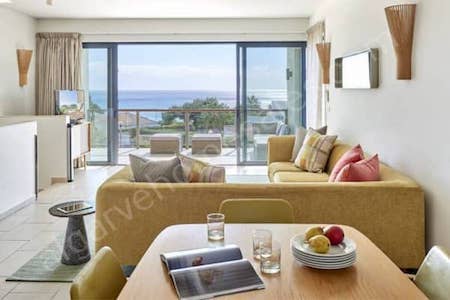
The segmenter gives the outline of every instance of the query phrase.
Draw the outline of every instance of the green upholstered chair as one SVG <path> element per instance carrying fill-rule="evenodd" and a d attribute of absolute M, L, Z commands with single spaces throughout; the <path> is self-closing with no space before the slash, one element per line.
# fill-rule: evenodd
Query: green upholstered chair
<path fill-rule="evenodd" d="M 220 206 L 220 212 L 225 214 L 225 222 L 230 223 L 294 223 L 294 217 L 293 208 L 291 204 L 285 200 L 281 199 L 229 199 L 223 201 Z"/>
<path fill-rule="evenodd" d="M 93 259 L 85 266 L 74 280 L 71 286 L 70 290 L 71 300 L 108 300 L 116 299 L 127 281 L 127 280 L 123 273 L 120 265 L 113 251 L 108 247 L 102 247 L 97 253 Z"/>
<path fill-rule="evenodd" d="M 414 279 L 415 284 L 419 287 L 426 296 L 432 300 L 437 299 L 450 299 L 450 250 L 438 246 L 434 246 L 428 253 L 420 267 Z"/>

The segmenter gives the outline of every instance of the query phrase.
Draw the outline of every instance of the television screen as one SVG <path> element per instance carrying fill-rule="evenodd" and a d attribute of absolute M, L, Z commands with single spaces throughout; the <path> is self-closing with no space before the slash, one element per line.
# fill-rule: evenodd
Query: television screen
<path fill-rule="evenodd" d="M 56 110 L 56 114 L 66 115 L 70 116 L 71 120 L 78 120 L 84 118 L 84 95 L 83 91 L 79 90 L 57 90 L 55 96 L 56 100 L 56 104 L 55 106 Z"/>
<path fill-rule="evenodd" d="M 369 89 L 378 87 L 378 53 L 377 49 L 372 49 L 365 51 L 340 58 L 336 59 L 336 79 L 335 84 L 337 88 L 352 89 Z"/>

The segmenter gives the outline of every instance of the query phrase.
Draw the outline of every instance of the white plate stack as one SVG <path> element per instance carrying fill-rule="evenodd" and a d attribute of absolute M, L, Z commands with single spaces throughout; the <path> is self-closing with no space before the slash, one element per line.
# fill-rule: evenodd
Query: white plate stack
<path fill-rule="evenodd" d="M 305 234 L 301 234 L 291 238 L 291 250 L 294 257 L 297 261 L 306 266 L 318 269 L 340 269 L 352 266 L 356 261 L 356 244 L 350 239 L 345 237 L 342 243 L 338 245 L 330 247 L 328 253 L 323 254 L 314 252 L 310 247 L 308 243 L 305 242 Z"/>

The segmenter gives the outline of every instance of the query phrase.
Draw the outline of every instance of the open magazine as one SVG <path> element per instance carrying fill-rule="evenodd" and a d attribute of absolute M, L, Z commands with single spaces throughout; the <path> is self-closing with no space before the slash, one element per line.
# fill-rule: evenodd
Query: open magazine
<path fill-rule="evenodd" d="M 247 260 L 242 258 L 242 254 L 238 246 L 234 245 L 230 245 L 223 247 L 198 249 L 161 254 L 161 259 L 166 265 L 180 299 L 208 299 L 217 296 L 258 289 L 265 289 L 264 283 L 255 271 L 251 263 Z"/>

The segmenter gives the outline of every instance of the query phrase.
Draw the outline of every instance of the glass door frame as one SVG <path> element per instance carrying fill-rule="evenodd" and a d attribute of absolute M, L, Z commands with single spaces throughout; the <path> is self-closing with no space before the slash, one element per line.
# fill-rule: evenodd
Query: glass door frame
<path fill-rule="evenodd" d="M 242 122 L 246 125 L 247 81 L 247 48 L 261 48 L 292 47 L 301 48 L 301 70 L 302 74 L 301 79 L 301 117 L 302 126 L 305 127 L 306 121 L 306 52 L 307 42 L 302 41 L 296 42 L 237 42 L 236 45 L 236 122 L 236 143 L 237 165 L 245 166 L 260 165 L 264 165 L 266 162 L 254 161 L 247 161 L 246 159 L 242 159 L 242 152 L 245 156 L 247 152 L 247 130 L 244 124 L 244 130 L 241 130 Z M 240 145 L 244 145 L 243 150 Z M 241 102 L 243 106 L 241 109 Z"/>
<path fill-rule="evenodd" d="M 116 165 L 118 161 L 118 101 L 117 88 L 118 76 L 117 53 L 117 43 L 83 43 L 83 49 L 106 49 L 108 57 L 107 80 L 107 123 L 108 127 L 107 132 L 107 161 L 89 161 L 87 165 Z"/>

